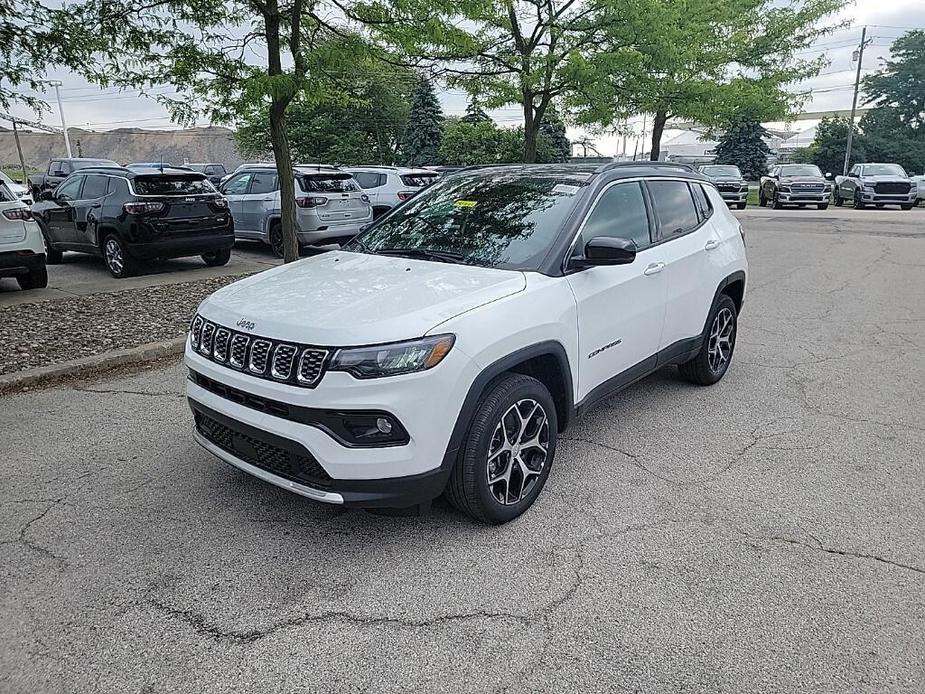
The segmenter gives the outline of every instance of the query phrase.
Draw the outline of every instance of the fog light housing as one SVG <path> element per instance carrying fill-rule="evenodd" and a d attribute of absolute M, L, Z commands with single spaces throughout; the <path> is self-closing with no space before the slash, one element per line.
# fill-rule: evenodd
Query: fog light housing
<path fill-rule="evenodd" d="M 400 422 L 391 415 L 382 411 L 365 413 L 356 412 L 348 413 L 341 413 L 339 427 L 342 439 L 349 445 L 364 446 L 382 446 L 407 444 L 409 440 L 408 434 Z"/>

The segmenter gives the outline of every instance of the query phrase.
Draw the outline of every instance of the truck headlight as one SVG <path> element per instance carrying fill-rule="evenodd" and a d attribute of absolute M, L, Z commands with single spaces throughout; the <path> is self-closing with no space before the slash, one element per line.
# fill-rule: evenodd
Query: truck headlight
<path fill-rule="evenodd" d="M 450 351 L 455 341 L 455 335 L 445 334 L 410 341 L 373 346 L 341 349 L 336 352 L 329 367 L 330 371 L 345 371 L 357 378 L 364 379 L 383 377 L 410 373 L 429 369 L 439 364 Z"/>

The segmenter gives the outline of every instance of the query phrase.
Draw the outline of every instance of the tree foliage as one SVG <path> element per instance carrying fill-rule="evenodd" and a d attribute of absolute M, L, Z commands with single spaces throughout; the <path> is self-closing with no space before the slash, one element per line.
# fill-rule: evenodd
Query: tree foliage
<path fill-rule="evenodd" d="M 405 164 L 409 166 L 417 166 L 436 163 L 439 159 L 439 153 L 442 135 L 443 114 L 432 83 L 427 78 L 419 78 L 411 94 L 410 112 L 402 146 L 402 156 Z"/>
<path fill-rule="evenodd" d="M 739 167 L 746 179 L 751 180 L 757 180 L 767 172 L 767 160 L 770 150 L 764 138 L 770 135 L 754 116 L 745 116 L 736 122 L 730 124 L 726 131 L 720 137 L 716 150 L 716 164 L 732 164 Z"/>
<path fill-rule="evenodd" d="M 881 108 L 890 108 L 895 112 L 897 121 L 904 126 L 921 132 L 925 130 L 925 30 L 913 30 L 904 35 L 891 44 L 891 57 L 878 72 L 866 77 L 863 82 L 863 90 L 869 102 Z"/>
<path fill-rule="evenodd" d="M 540 136 L 543 141 L 539 147 L 540 152 L 539 161 L 562 162 L 567 162 L 571 155 L 571 143 L 567 136 L 565 124 L 555 109 L 549 108 L 546 113 L 540 126 Z M 545 152 L 541 151 L 545 148 Z"/>
<path fill-rule="evenodd" d="M 815 137 L 809 148 L 809 160 L 825 172 L 842 172 L 847 144 L 847 137 L 850 121 L 849 117 L 829 117 L 823 119 L 816 128 Z M 860 138 L 855 138 L 852 147 L 852 160 L 849 165 L 866 160 L 865 147 Z"/>
<path fill-rule="evenodd" d="M 491 119 L 485 111 L 475 102 L 471 101 L 467 106 L 465 115 L 461 119 L 462 122 L 472 124 L 476 123 L 491 122 Z"/>

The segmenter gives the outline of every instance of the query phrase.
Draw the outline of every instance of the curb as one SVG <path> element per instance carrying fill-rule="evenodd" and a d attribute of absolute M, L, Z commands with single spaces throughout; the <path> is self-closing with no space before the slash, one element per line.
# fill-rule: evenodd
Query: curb
<path fill-rule="evenodd" d="M 188 337 L 184 336 L 170 340 L 145 344 L 137 347 L 111 351 L 74 360 L 28 369 L 10 374 L 0 375 L 0 395 L 5 395 L 24 388 L 45 385 L 55 382 L 71 381 L 118 367 L 129 365 L 139 365 L 183 352 Z"/>

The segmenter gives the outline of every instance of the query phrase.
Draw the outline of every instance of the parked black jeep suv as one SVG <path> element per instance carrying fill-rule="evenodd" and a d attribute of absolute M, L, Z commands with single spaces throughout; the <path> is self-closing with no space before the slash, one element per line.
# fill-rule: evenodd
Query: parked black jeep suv
<path fill-rule="evenodd" d="M 48 263 L 61 263 L 62 251 L 70 250 L 102 256 L 111 274 L 118 278 L 132 275 L 144 260 L 200 255 L 207 265 L 218 266 L 228 263 L 234 239 L 233 222 L 225 200 L 202 173 L 169 168 L 133 171 L 118 167 L 95 167 L 81 170 L 65 179 L 54 191 L 46 191 L 31 209 L 45 236 Z"/>

